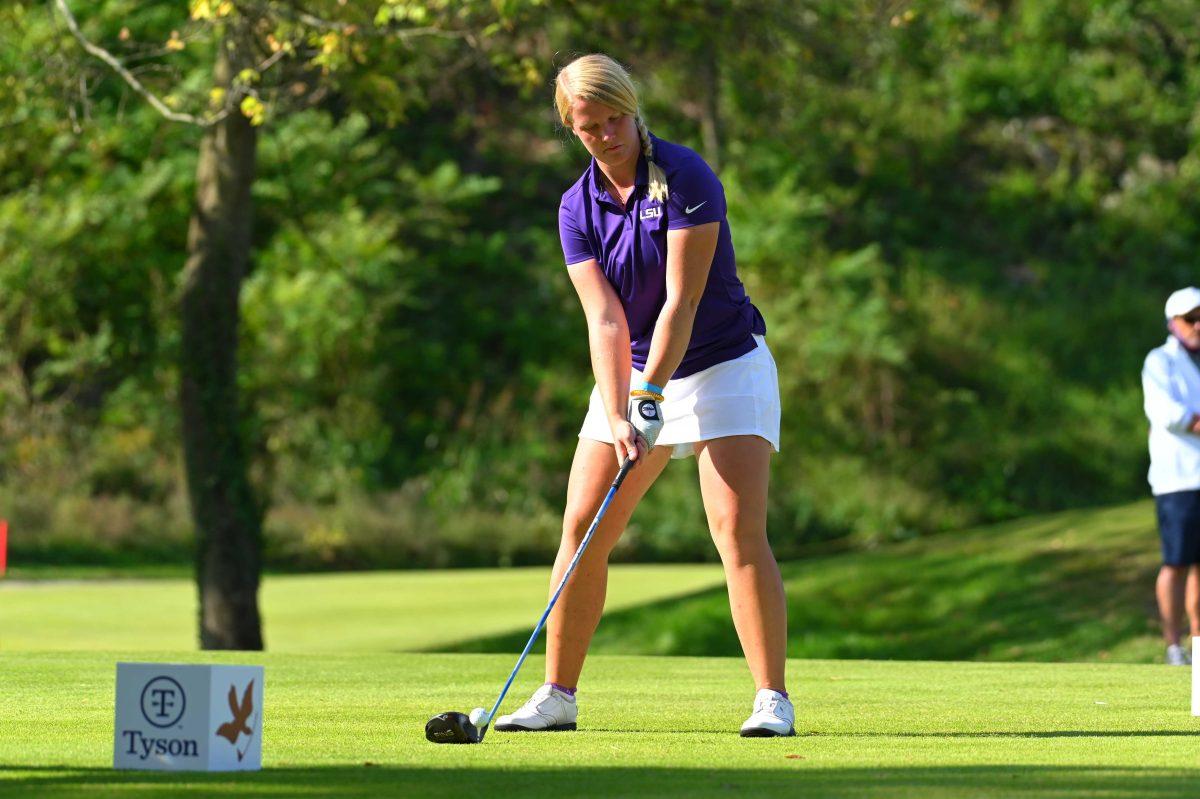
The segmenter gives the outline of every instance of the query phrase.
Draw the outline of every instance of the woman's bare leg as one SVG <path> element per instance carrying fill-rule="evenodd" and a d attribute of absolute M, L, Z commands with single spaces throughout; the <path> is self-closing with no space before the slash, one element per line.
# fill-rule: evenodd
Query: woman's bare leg
<path fill-rule="evenodd" d="M 771 445 L 761 437 L 749 435 L 715 439 L 696 445 L 702 494 L 712 536 L 723 563 L 734 624 L 756 686 L 785 692 L 785 666 L 787 637 L 786 600 L 779 570 L 766 536 L 766 512 Z"/>
<path fill-rule="evenodd" d="M 547 622 L 546 681 L 569 687 L 577 685 L 590 642 L 600 620 L 606 595 L 609 554 L 622 534 L 637 504 L 664 468 L 670 456 L 671 447 L 658 447 L 646 455 L 644 462 L 631 470 L 610 504 L 587 549 L 568 581 Z M 618 469 L 612 445 L 580 438 L 570 472 L 562 538 L 552 574 L 550 590 L 553 594 L 609 489 Z"/>

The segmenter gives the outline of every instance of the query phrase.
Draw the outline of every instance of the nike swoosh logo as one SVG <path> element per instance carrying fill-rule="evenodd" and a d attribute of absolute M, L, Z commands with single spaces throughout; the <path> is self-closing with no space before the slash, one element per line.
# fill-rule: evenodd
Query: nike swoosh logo
<path fill-rule="evenodd" d="M 707 200 L 695 206 L 685 208 L 685 214 L 690 214 L 697 210 L 707 203 Z"/>

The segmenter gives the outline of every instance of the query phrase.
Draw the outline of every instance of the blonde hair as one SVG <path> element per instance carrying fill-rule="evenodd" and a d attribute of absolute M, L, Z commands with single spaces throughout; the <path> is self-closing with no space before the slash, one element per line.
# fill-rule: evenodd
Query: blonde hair
<path fill-rule="evenodd" d="M 601 54 L 589 54 L 576 59 L 565 66 L 558 72 L 555 82 L 555 103 L 560 119 L 565 126 L 572 127 L 570 112 L 572 103 L 578 99 L 601 103 L 634 118 L 644 155 L 648 161 L 649 198 L 661 203 L 666 201 L 669 193 L 665 173 L 653 160 L 653 144 L 641 113 L 637 91 L 627 71 L 609 56 Z"/>

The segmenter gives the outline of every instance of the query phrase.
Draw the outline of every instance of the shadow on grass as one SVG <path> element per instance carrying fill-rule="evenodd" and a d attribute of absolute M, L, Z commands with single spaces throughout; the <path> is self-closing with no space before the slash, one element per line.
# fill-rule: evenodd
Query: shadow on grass
<path fill-rule="evenodd" d="M 466 752 L 459 767 L 445 768 L 376 765 L 287 768 L 270 768 L 258 773 L 226 774 L 170 774 L 147 772 L 118 772 L 104 768 L 44 767 L 4 767 L 8 780 L 0 782 L 15 793 L 43 797 L 102 793 L 106 795 L 171 796 L 235 794 L 241 797 L 331 797 L 473 795 L 481 792 L 528 796 L 682 796 L 686 797 L 754 795 L 879 798 L 903 796 L 938 797 L 1025 797 L 1103 795 L 1106 799 L 1180 797 L 1200 782 L 1200 769 L 1126 768 L 1093 768 L 1073 766 L 975 766 L 855 768 L 838 769 L 805 767 L 804 758 L 780 751 L 778 769 L 582 767 L 538 768 L 471 765 Z"/>
<path fill-rule="evenodd" d="M 823 563 L 791 563 L 782 565 L 789 601 L 789 657 L 843 659 L 1052 661 L 1104 659 L 1108 651 L 1154 631 L 1149 610 L 1154 570 L 1139 561 L 1133 569 L 1135 543 L 1094 550 L 1079 546 L 1050 549 L 1011 544 L 1001 538 L 983 552 L 947 545 L 945 549 L 900 550 L 832 558 Z M 605 614 L 591 646 L 593 653 L 738 657 L 741 653 L 723 586 Z M 530 630 L 521 629 L 438 647 L 439 651 L 482 653 L 521 651 Z M 544 635 L 533 651 L 544 652 Z"/>
<path fill-rule="evenodd" d="M 1200 737 L 1200 731 L 1170 730 L 1136 731 L 1119 730 L 1111 731 L 1086 731 L 1076 730 L 1054 731 L 994 731 L 960 732 L 827 732 L 805 731 L 798 728 L 795 737 L 832 738 L 844 738 L 923 739 L 978 739 L 982 738 L 1005 739 L 1107 738 Z M 587 732 L 644 736 L 648 733 L 643 729 L 589 727 Z M 674 730 L 654 730 L 653 735 L 706 736 L 712 734 L 708 731 Z"/>
<path fill-rule="evenodd" d="M 930 738 L 953 739 L 993 738 L 1016 738 L 1039 739 L 1070 738 L 1093 738 L 1189 737 L 1200 736 L 1200 731 L 1168 730 L 1140 731 L 1070 731 L 989 731 L 962 733 L 924 732 L 798 732 L 798 735 L 812 737 L 879 738 Z"/>

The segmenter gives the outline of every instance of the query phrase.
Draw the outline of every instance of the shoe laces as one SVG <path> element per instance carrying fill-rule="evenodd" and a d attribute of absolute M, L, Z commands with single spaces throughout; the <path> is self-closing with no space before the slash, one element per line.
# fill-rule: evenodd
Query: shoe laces
<path fill-rule="evenodd" d="M 768 689 L 761 689 L 754 695 L 754 713 L 767 713 L 781 719 L 789 715 L 792 708 L 792 703 L 782 693 Z M 787 708 L 784 713 L 780 713 L 780 708 Z"/>
<path fill-rule="evenodd" d="M 542 705 L 548 700 L 556 700 L 561 703 L 566 702 L 561 693 L 556 691 L 552 686 L 545 684 L 537 689 L 527 701 L 523 707 L 542 714 Z"/>
<path fill-rule="evenodd" d="M 780 698 L 776 696 L 769 697 L 766 696 L 756 699 L 753 712 L 769 712 L 774 714 L 780 703 Z"/>
<path fill-rule="evenodd" d="M 553 689 L 548 685 L 543 685 L 536 690 L 525 704 L 526 707 L 532 707 L 536 709 L 543 701 L 553 696 Z"/>

